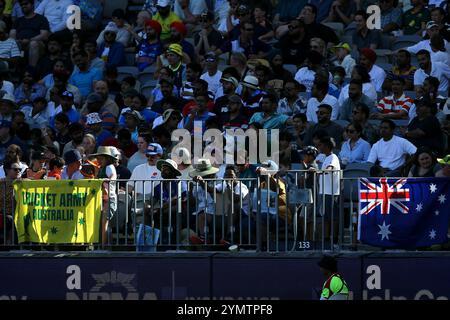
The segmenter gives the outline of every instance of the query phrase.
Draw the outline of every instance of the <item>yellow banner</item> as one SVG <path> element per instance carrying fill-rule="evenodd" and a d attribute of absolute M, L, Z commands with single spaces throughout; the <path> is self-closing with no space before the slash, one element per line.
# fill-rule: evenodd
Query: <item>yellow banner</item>
<path fill-rule="evenodd" d="M 99 242 L 99 233 L 101 218 L 102 196 L 102 180 L 23 180 L 14 183 L 16 206 L 14 219 L 19 243 L 27 242 L 48 244 L 53 243 L 94 243 Z"/>

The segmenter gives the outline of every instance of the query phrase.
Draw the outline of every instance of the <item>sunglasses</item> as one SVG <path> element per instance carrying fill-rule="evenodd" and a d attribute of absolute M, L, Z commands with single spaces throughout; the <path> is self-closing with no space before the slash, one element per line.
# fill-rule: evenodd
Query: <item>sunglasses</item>
<path fill-rule="evenodd" d="M 19 168 L 12 168 L 9 170 L 14 170 L 15 172 L 19 172 L 22 170 Z"/>

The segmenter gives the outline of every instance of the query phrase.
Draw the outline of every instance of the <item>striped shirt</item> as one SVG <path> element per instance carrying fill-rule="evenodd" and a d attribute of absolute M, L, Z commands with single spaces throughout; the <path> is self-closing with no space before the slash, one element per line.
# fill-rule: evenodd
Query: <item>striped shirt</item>
<path fill-rule="evenodd" d="M 0 58 L 5 59 L 9 59 L 15 57 L 20 57 L 20 51 L 17 44 L 15 40 L 8 38 L 8 39 L 4 41 L 0 41 Z"/>
<path fill-rule="evenodd" d="M 380 100 L 377 107 L 378 111 L 385 114 L 390 113 L 397 113 L 403 111 L 407 112 L 408 114 L 410 109 L 414 103 L 413 99 L 402 94 L 400 98 L 396 100 L 394 96 L 394 95 L 383 98 Z"/>

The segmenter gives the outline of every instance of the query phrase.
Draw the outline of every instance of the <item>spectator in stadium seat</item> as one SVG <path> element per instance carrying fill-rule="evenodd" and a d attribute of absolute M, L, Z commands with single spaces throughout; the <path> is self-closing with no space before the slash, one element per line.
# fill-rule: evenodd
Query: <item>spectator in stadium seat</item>
<path fill-rule="evenodd" d="M 443 144 L 442 133 L 439 121 L 432 112 L 437 107 L 431 102 L 429 97 L 421 97 L 423 98 L 415 101 L 417 116 L 412 120 L 407 129 L 403 134 L 404 137 L 414 144 L 417 148 L 422 147 L 428 147 L 434 150 L 440 155 L 443 151 Z"/>
<path fill-rule="evenodd" d="M 241 98 L 237 95 L 231 95 L 227 97 L 228 101 L 226 110 L 227 112 L 222 111 L 219 115 L 220 121 L 222 125 L 224 130 L 229 129 L 236 129 L 240 128 L 244 130 L 248 129 L 248 122 L 249 122 L 248 118 L 244 115 L 243 111 L 243 107 Z"/>
<path fill-rule="evenodd" d="M 31 0 L 20 0 L 20 5 L 24 14 L 24 16 L 16 20 L 10 32 L 10 37 L 16 40 L 20 49 L 28 53 L 28 61 L 31 66 L 36 66 L 39 59 L 45 48 L 44 41 L 46 41 L 48 37 L 50 29 L 49 22 L 45 16 L 34 12 L 33 1 Z"/>
<path fill-rule="evenodd" d="M 81 173 L 80 171 L 82 162 L 82 158 L 80 152 L 77 150 L 71 150 L 64 153 L 64 159 L 65 165 L 63 170 L 61 174 L 61 180 L 80 180 L 84 179 L 84 177 Z"/>
<path fill-rule="evenodd" d="M 51 73 L 54 69 L 54 64 L 59 60 L 64 60 L 64 65 L 70 66 L 69 62 L 65 60 L 62 54 L 62 47 L 60 43 L 58 38 L 53 34 L 48 37 L 47 50 L 46 55 L 39 59 L 38 64 L 36 67 L 37 76 L 42 77 Z"/>
<path fill-rule="evenodd" d="M 152 128 L 153 129 L 157 128 L 159 126 L 163 126 L 167 131 L 171 133 L 172 132 L 176 129 L 178 128 L 182 128 L 182 123 L 183 117 L 180 111 L 179 110 L 171 109 L 166 109 L 162 115 L 154 120 Z"/>
<path fill-rule="evenodd" d="M 194 83 L 193 84 L 193 93 L 194 97 L 198 94 L 206 95 L 208 97 L 207 106 L 208 111 L 215 113 L 214 112 L 215 107 L 213 98 L 209 92 L 208 91 L 208 84 L 209 83 L 204 80 L 200 79 Z M 183 116 L 187 116 L 196 105 L 195 99 L 191 99 L 191 100 L 183 101 L 182 100 L 184 107 L 183 105 L 182 112 Z"/>
<path fill-rule="evenodd" d="M 298 18 L 304 22 L 306 31 L 311 38 L 319 38 L 323 40 L 327 46 L 332 43 L 333 44 L 337 44 L 339 41 L 338 37 L 332 29 L 325 25 L 320 23 L 321 22 L 317 18 L 317 12 L 318 8 L 316 5 L 309 3 L 304 6 L 298 17 Z M 320 4 L 321 7 L 324 4 Z"/>
<path fill-rule="evenodd" d="M 267 42 L 273 39 L 275 34 L 273 28 L 272 24 L 269 20 L 268 15 L 269 10 L 267 5 L 262 2 L 256 3 L 253 7 L 253 16 L 255 23 L 255 35 L 260 41 Z"/>
<path fill-rule="evenodd" d="M 380 129 L 380 133 L 381 139 L 373 145 L 367 161 L 379 165 L 387 175 L 396 177 L 401 175 L 401 169 L 406 161 L 406 157 L 416 154 L 417 148 L 412 143 L 405 139 L 393 134 L 396 126 L 392 120 L 388 119 L 381 120 Z"/>
<path fill-rule="evenodd" d="M 88 60 L 88 54 L 83 50 L 74 55 L 74 64 L 78 67 L 78 71 L 74 71 L 69 79 L 69 83 L 73 85 L 78 88 L 81 94 L 83 101 L 92 91 L 92 82 L 100 80 L 103 78 L 102 72 L 100 69 L 89 67 Z"/>
<path fill-rule="evenodd" d="M 174 21 L 170 26 L 170 28 L 171 34 L 169 40 L 168 38 L 168 43 L 172 43 L 170 44 L 176 43 L 180 44 L 182 48 L 184 53 L 189 57 L 190 61 L 195 61 L 195 50 L 193 45 L 189 42 L 184 39 L 187 35 L 187 31 L 186 27 L 182 22 L 178 21 Z"/>
<path fill-rule="evenodd" d="M 102 17 L 103 9 L 101 0 L 73 0 L 73 4 L 80 7 L 81 15 L 81 29 L 85 32 L 96 32 L 100 26 L 102 21 Z"/>
<path fill-rule="evenodd" d="M 360 10 L 355 13 L 354 22 L 355 22 L 356 28 L 352 36 L 352 46 L 354 53 L 360 48 L 370 48 L 374 50 L 379 48 L 381 45 L 381 36 L 380 31 L 375 29 L 371 30 L 367 28 L 367 23 L 368 15 L 364 10 Z"/>
<path fill-rule="evenodd" d="M 234 12 L 234 14 L 230 9 L 230 13 L 238 19 L 234 20 L 230 15 L 230 19 L 227 22 L 228 34 L 228 38 L 232 41 L 238 39 L 241 34 L 241 26 L 246 23 L 252 23 L 252 14 L 250 9 L 247 5 L 242 3 L 238 3 Z"/>
<path fill-rule="evenodd" d="M 213 112 L 218 115 L 219 115 L 223 112 L 229 112 L 229 98 L 230 96 L 235 95 L 236 90 L 239 85 L 239 81 L 234 77 L 232 76 L 228 77 L 224 77 L 222 73 L 221 84 L 221 86 L 223 94 L 223 95 L 215 100 L 214 105 L 214 110 Z"/>
<path fill-rule="evenodd" d="M 270 46 L 257 39 L 254 35 L 255 25 L 251 22 L 246 22 L 239 25 L 241 32 L 238 38 L 234 40 L 229 40 L 224 43 L 220 48 L 215 51 L 216 55 L 220 55 L 227 52 L 237 52 L 244 53 L 247 58 L 250 59 L 265 58 L 268 54 L 270 50 Z"/>
<path fill-rule="evenodd" d="M 306 62 L 307 66 L 299 69 L 295 75 L 295 80 L 301 84 L 305 86 L 307 92 L 311 91 L 315 77 L 316 72 L 323 62 L 323 56 L 316 51 L 312 50 L 307 54 L 307 58 Z"/>
<path fill-rule="evenodd" d="M 336 98 L 338 98 L 340 94 L 340 90 L 338 88 L 333 82 L 333 75 L 329 72 L 327 68 L 323 67 L 319 67 L 316 71 L 314 78 L 314 80 L 315 80 L 328 83 L 328 94 Z"/>
<path fill-rule="evenodd" d="M 365 139 L 367 141 L 372 145 L 379 140 L 378 128 L 368 122 L 370 114 L 370 109 L 366 104 L 362 103 L 358 103 L 354 108 L 352 112 L 352 116 L 351 121 L 358 124 L 363 128 L 362 135 Z"/>
<path fill-rule="evenodd" d="M 73 4 L 73 0 L 43 0 L 40 4 L 34 11 L 38 14 L 45 16 L 48 20 L 50 28 L 52 34 L 58 33 L 62 36 L 70 33 L 67 27 L 67 22 L 70 16 L 66 11 L 69 6 Z"/>
<path fill-rule="evenodd" d="M 171 108 L 179 110 L 181 106 L 185 105 L 185 101 L 175 97 L 173 94 L 173 89 L 174 87 L 172 79 L 168 78 L 163 78 L 159 80 L 160 85 L 160 89 L 162 94 L 162 99 L 154 103 L 151 107 L 151 111 L 161 114 L 167 109 Z"/>
<path fill-rule="evenodd" d="M 307 35 L 304 22 L 300 20 L 296 19 L 291 21 L 288 25 L 288 33 L 282 37 L 280 39 L 276 47 L 280 50 L 285 64 L 293 64 L 298 66 L 302 65 L 307 55 L 309 44 L 310 37 Z"/>
<path fill-rule="evenodd" d="M 206 67 L 206 72 L 201 75 L 200 79 L 207 81 L 208 85 L 208 91 L 212 93 L 215 97 L 215 95 L 220 85 L 220 81 L 222 77 L 222 71 L 218 70 L 218 63 L 217 58 L 214 52 L 210 52 L 205 55 Z"/>
<path fill-rule="evenodd" d="M 169 45 L 166 51 L 165 56 L 167 58 L 168 66 L 173 73 L 174 84 L 177 88 L 181 88 L 183 84 L 186 80 L 186 66 L 183 62 L 183 50 L 181 45 L 175 43 Z"/>
<path fill-rule="evenodd" d="M 199 20 L 201 25 L 201 31 L 194 36 L 195 51 L 196 55 L 203 55 L 208 52 L 212 51 L 216 51 L 221 45 L 223 40 L 221 33 L 214 28 L 214 12 L 209 12 L 202 13 Z"/>
<path fill-rule="evenodd" d="M 359 80 L 351 80 L 349 84 L 348 94 L 349 96 L 339 108 L 339 120 L 351 121 L 353 112 L 358 104 L 362 103 L 369 107 L 370 111 L 374 109 L 374 105 L 372 100 L 367 97 L 362 91 L 362 82 Z"/>
<path fill-rule="evenodd" d="M 22 150 L 19 145 L 11 144 L 6 148 L 5 153 L 5 159 L 4 157 L 3 163 L 9 162 L 12 163 L 18 163 L 20 167 L 20 175 L 21 175 L 25 172 L 28 167 L 26 163 L 21 161 L 23 154 Z M 4 178 L 7 174 L 7 168 L 3 165 L 1 166 L 0 167 L 0 179 Z"/>
<path fill-rule="evenodd" d="M 326 132 L 329 136 L 334 138 L 338 147 L 339 147 L 343 138 L 343 128 L 339 125 L 331 120 L 331 116 L 333 108 L 329 105 L 325 104 L 321 104 L 318 108 L 317 114 L 318 122 L 312 125 L 307 129 L 304 140 L 305 145 L 313 145 L 313 136 L 317 131 L 322 130 Z"/>
<path fill-rule="evenodd" d="M 296 80 L 292 79 L 285 82 L 284 87 L 284 98 L 280 99 L 278 105 L 277 113 L 292 116 L 299 113 L 306 113 L 307 109 L 300 97 L 300 84 Z"/>
<path fill-rule="evenodd" d="M 442 168 L 442 169 L 437 172 L 435 176 L 438 177 L 450 177 L 450 155 L 446 155 L 443 159 L 438 159 L 438 163 L 441 164 Z"/>
<path fill-rule="evenodd" d="M 439 34 L 436 34 L 431 37 L 430 41 L 431 51 L 430 53 L 432 62 L 441 62 L 447 65 L 450 65 L 450 53 L 446 51 L 444 38 Z"/>
<path fill-rule="evenodd" d="M 405 90 L 414 90 L 414 74 L 416 70 L 416 67 L 411 65 L 411 54 L 406 50 L 402 49 L 397 51 L 395 60 L 397 65 L 393 65 L 391 70 L 388 73 L 383 84 L 383 90 L 390 91 L 392 79 L 396 76 L 402 77 L 405 81 Z"/>
<path fill-rule="evenodd" d="M 65 145 L 71 141 L 71 138 L 69 134 L 69 129 L 70 121 L 68 117 L 65 113 L 60 113 L 56 114 L 53 121 L 54 121 L 54 129 L 56 133 L 54 141 L 58 143 L 59 145 L 60 153 L 61 155 L 64 149 Z"/>
<path fill-rule="evenodd" d="M 356 61 L 352 58 L 350 53 L 352 49 L 348 43 L 339 43 L 338 45 L 333 47 L 334 52 L 335 56 L 337 59 L 334 64 L 335 66 L 339 66 L 344 68 L 345 70 L 345 76 L 349 78 L 353 69 L 356 64 Z"/>
<path fill-rule="evenodd" d="M 307 1 L 286 0 L 284 1 L 279 1 L 275 9 L 274 22 L 274 26 L 278 28 L 278 25 L 283 25 L 288 23 L 294 19 L 296 19 L 298 15 L 301 11 L 303 7 L 307 4 Z"/>
<path fill-rule="evenodd" d="M 338 67 L 334 67 L 332 72 L 333 76 L 333 80 L 332 83 L 336 88 L 338 91 L 339 92 L 343 87 L 346 81 L 346 73 L 344 68 L 337 66 Z M 339 97 L 339 94 L 336 96 Z"/>
<path fill-rule="evenodd" d="M 440 163 L 438 165 L 435 153 L 430 148 L 424 147 L 419 148 L 414 156 L 414 163 L 409 172 L 407 177 L 435 177 L 436 173 L 441 169 Z"/>
<path fill-rule="evenodd" d="M 58 71 L 54 71 L 53 76 L 53 83 L 51 87 L 47 90 L 46 99 L 55 103 L 56 106 L 60 104 L 60 97 L 65 91 L 69 91 L 73 93 L 74 97 L 74 103 L 78 108 L 81 104 L 81 98 L 82 100 L 81 94 L 78 88 L 68 82 L 70 75 L 67 70 L 60 70 Z"/>
<path fill-rule="evenodd" d="M 31 129 L 37 128 L 40 129 L 48 126 L 51 118 L 52 112 L 49 107 L 46 99 L 42 97 L 36 97 L 33 101 L 24 105 L 21 109 L 25 116 L 25 121 L 29 125 Z"/>
<path fill-rule="evenodd" d="M 298 150 L 304 146 L 303 142 L 306 134 L 306 132 L 309 127 L 309 125 L 307 121 L 306 115 L 302 113 L 300 113 L 294 115 L 292 121 L 294 129 L 294 143 L 297 147 L 297 151 Z"/>
<path fill-rule="evenodd" d="M 110 22 L 105 28 L 104 33 L 103 31 L 104 40 L 98 47 L 97 52 L 97 56 L 102 59 L 105 63 L 106 68 L 110 67 L 114 67 L 121 66 L 125 64 L 125 49 L 124 45 L 116 40 L 118 32 L 118 28 L 114 22 Z"/>
<path fill-rule="evenodd" d="M 161 32 L 161 25 L 157 21 L 153 20 L 148 20 L 145 23 L 144 31 L 145 29 L 146 38 L 141 41 L 138 47 L 138 52 L 136 61 L 139 71 L 143 71 L 147 67 L 153 65 L 156 61 L 157 57 L 162 53 L 162 49 L 161 44 L 159 40 L 159 36 Z"/>
<path fill-rule="evenodd" d="M 84 156 L 89 157 L 96 152 L 97 148 L 97 145 L 95 136 L 90 133 L 86 133 L 83 138 L 82 146 L 84 151 Z"/>
<path fill-rule="evenodd" d="M 445 121 L 446 117 L 445 108 L 446 110 L 447 97 L 442 96 L 438 93 L 439 83 L 438 79 L 430 76 L 426 78 L 423 84 L 421 95 L 415 97 L 418 99 L 424 97 L 424 96 L 429 97 L 430 101 L 437 107 L 432 109 L 432 114 L 435 114 L 439 121 L 442 123 Z M 411 121 L 416 115 L 416 107 L 414 104 L 410 109 L 409 117 Z"/>
<path fill-rule="evenodd" d="M 407 119 L 411 108 L 414 103 L 414 100 L 408 96 L 406 96 L 404 92 L 405 80 L 400 77 L 394 77 L 391 82 L 392 83 L 391 87 L 392 95 L 382 98 L 379 102 L 377 108 L 379 113 L 373 113 L 371 116 L 372 119 Z"/>
<path fill-rule="evenodd" d="M 120 115 L 119 120 L 119 125 L 123 127 L 125 126 L 125 113 L 129 111 L 137 111 L 141 116 L 145 123 L 149 125 L 158 117 L 159 117 L 159 113 L 154 111 L 147 107 L 147 100 L 145 96 L 137 92 L 133 92 L 132 99 L 130 107 L 123 108 Z"/>
<path fill-rule="evenodd" d="M 20 173 L 22 169 L 19 163 L 9 161 L 5 161 L 4 165 L 5 171 L 5 177 L 0 179 L 0 192 L 2 196 L 0 198 L 0 228 L 2 228 L 6 234 L 6 238 L 2 239 L 3 243 L 7 244 L 11 243 L 12 238 L 13 222 L 13 215 L 15 204 L 14 190 L 13 181 L 21 179 Z"/>
<path fill-rule="evenodd" d="M 318 122 L 318 115 L 317 117 L 318 107 L 321 105 L 326 104 L 332 107 L 331 120 L 336 120 L 339 113 L 339 109 L 338 102 L 336 98 L 327 93 L 328 91 L 328 82 L 321 81 L 315 80 L 313 84 L 312 91 L 312 97 L 308 100 L 306 113 L 308 121 L 316 123 Z"/>
<path fill-rule="evenodd" d="M 189 30 L 193 30 L 198 25 L 199 19 L 202 13 L 208 10 L 205 0 L 192 1 L 186 0 L 174 0 L 174 12 L 181 20 L 186 26 Z"/>
<path fill-rule="evenodd" d="M 402 10 L 398 6 L 399 0 L 379 0 L 379 5 L 381 9 L 381 29 L 384 34 L 389 34 L 393 31 L 398 30 L 402 25 Z"/>
<path fill-rule="evenodd" d="M 429 51 L 425 50 L 420 50 L 417 54 L 418 59 L 419 63 L 420 69 L 416 70 L 414 77 L 414 84 L 416 92 L 418 91 L 423 84 L 424 80 L 429 76 L 435 77 L 440 81 L 440 85 L 438 90 L 446 92 L 448 89 L 448 85 L 450 77 L 450 66 L 444 64 L 440 62 L 432 62 L 431 60 Z"/>
<path fill-rule="evenodd" d="M 106 39 L 104 35 L 107 30 L 107 28 L 113 25 L 116 32 L 116 36 L 115 40 L 120 43 L 126 48 L 130 44 L 131 35 L 128 30 L 129 26 L 126 22 L 125 17 L 126 19 L 125 12 L 121 9 L 115 9 L 112 13 L 111 18 L 112 16 L 112 21 L 108 23 L 106 27 L 99 35 L 96 41 L 98 47 L 101 47 L 104 43 Z"/>
<path fill-rule="evenodd" d="M 334 22 L 343 23 L 345 27 L 350 24 L 353 20 L 356 12 L 356 5 L 354 1 L 348 0 L 339 0 L 334 2 L 331 6 L 328 17 L 322 22 Z"/>
<path fill-rule="evenodd" d="M 448 30 L 448 26 L 445 22 L 445 18 L 449 16 L 448 12 L 446 16 L 445 10 L 439 7 L 438 7 L 431 9 L 431 20 L 437 24 L 438 25 L 439 33 L 446 41 L 450 41 L 450 31 Z M 447 11 L 449 6 L 447 2 Z"/>
<path fill-rule="evenodd" d="M 144 121 L 144 119 L 141 114 L 137 111 L 133 110 L 128 110 L 122 115 L 125 119 L 125 124 L 124 128 L 130 133 L 130 137 L 128 140 L 132 141 L 132 144 L 137 144 L 138 140 L 138 130 L 141 125 Z M 132 155 L 128 155 L 127 158 L 131 156 Z"/>
<path fill-rule="evenodd" d="M 292 74 L 284 68 L 284 63 L 282 55 L 279 50 L 273 50 L 271 53 L 271 57 L 269 60 L 272 71 L 272 76 L 268 83 L 271 87 L 275 88 L 279 87 L 281 90 L 285 83 L 292 78 Z M 278 86 L 277 83 L 281 83 Z"/>
<path fill-rule="evenodd" d="M 256 112 L 260 111 L 260 107 L 259 103 L 261 99 L 265 92 L 261 90 L 259 86 L 259 82 L 257 78 L 253 76 L 246 76 L 241 83 L 243 90 L 241 96 L 244 103 L 245 113 L 247 115 L 250 117 Z"/>
<path fill-rule="evenodd" d="M 20 51 L 18 46 L 15 40 L 9 37 L 6 28 L 3 24 L 0 24 L 0 61 L 6 61 L 10 67 L 15 65 L 20 57 Z"/>
<path fill-rule="evenodd" d="M 102 126 L 105 129 L 113 133 L 117 124 L 117 118 L 110 112 L 105 108 L 104 103 L 104 99 L 102 95 L 95 93 L 91 93 L 86 100 L 87 105 L 85 113 L 83 114 L 80 122 L 85 125 L 87 120 L 87 115 L 91 113 L 98 113 L 100 117 Z"/>
<path fill-rule="evenodd" d="M 46 92 L 46 88 L 42 85 L 37 82 L 37 77 L 35 68 L 28 66 L 25 71 L 20 85 L 16 88 L 14 93 L 15 99 L 18 105 L 21 106 L 25 104 L 30 104 L 37 98 L 41 97 L 41 98 L 45 97 Z"/>
<path fill-rule="evenodd" d="M 292 122 L 289 116 L 283 114 L 279 114 L 276 112 L 278 104 L 278 98 L 273 94 L 267 94 L 262 97 L 261 104 L 261 112 L 254 113 L 249 122 L 250 125 L 255 122 L 261 124 L 264 129 L 281 129 Z"/>
<path fill-rule="evenodd" d="M 104 129 L 102 123 L 102 119 L 100 118 L 100 114 L 96 112 L 94 112 L 86 115 L 86 120 L 85 125 L 86 123 L 87 131 L 92 134 L 93 134 L 96 139 L 97 145 L 97 147 L 102 145 L 105 140 L 109 138 L 113 137 L 110 131 Z"/>
<path fill-rule="evenodd" d="M 88 55 L 88 62 L 89 68 L 97 68 L 103 71 L 105 68 L 105 61 L 103 60 L 99 57 L 97 57 L 97 44 L 94 38 L 90 38 L 92 39 L 86 39 L 84 42 L 84 46 L 80 49 L 84 49 Z M 79 69 L 78 68 L 75 64 L 74 69 L 74 71 Z"/>
<path fill-rule="evenodd" d="M 386 74 L 384 70 L 375 64 L 377 57 L 376 53 L 372 49 L 368 48 L 364 48 L 360 50 L 360 59 L 359 63 L 368 70 L 371 80 L 371 81 L 375 88 L 377 92 L 382 92 L 382 85 L 386 77 Z"/>
<path fill-rule="evenodd" d="M 185 117 L 184 122 L 184 128 L 188 130 L 192 133 L 194 132 L 194 122 L 198 122 L 198 121 L 202 122 L 202 128 L 203 132 L 206 130 L 205 123 L 207 119 L 216 115 L 213 113 L 208 111 L 207 105 L 209 98 L 207 94 L 201 93 L 196 93 L 194 101 L 195 101 L 195 106 L 191 110 L 189 115 Z"/>
<path fill-rule="evenodd" d="M 82 124 L 78 122 L 74 123 L 73 123 L 68 126 L 68 134 L 71 140 L 67 142 L 64 147 L 62 153 L 63 155 L 70 150 L 74 150 L 78 147 L 82 145 L 84 136 L 84 128 Z M 56 127 L 58 127 L 57 123 L 58 119 L 56 119 L 55 122 Z"/>
<path fill-rule="evenodd" d="M 243 80 L 249 71 L 249 69 L 247 65 L 247 58 L 245 54 L 236 52 L 237 53 L 231 53 L 230 58 L 230 65 L 231 67 L 236 69 L 239 75 L 237 78 L 239 80 Z"/>
<path fill-rule="evenodd" d="M 169 39 L 171 34 L 170 25 L 175 21 L 182 21 L 171 9 L 171 0 L 158 0 L 156 5 L 158 12 L 153 17 L 153 19 L 159 22 L 162 27 L 162 31 L 160 37 L 161 41 L 165 41 Z"/>
<path fill-rule="evenodd" d="M 356 65 L 353 70 L 351 80 L 360 80 L 363 84 L 363 93 L 375 104 L 377 100 L 377 94 L 374 86 L 370 80 L 370 76 L 366 68 L 360 65 Z M 349 83 L 342 88 L 342 89 L 338 99 L 339 105 L 342 106 L 344 102 L 349 96 Z"/>
<path fill-rule="evenodd" d="M 341 164 L 345 166 L 350 163 L 363 163 L 367 161 L 371 149 L 371 145 L 361 137 L 363 129 L 360 124 L 356 123 L 350 123 L 345 130 L 347 139 L 342 145 L 341 150 L 339 154 L 339 158 L 341 162 Z"/>
<path fill-rule="evenodd" d="M 406 35 L 417 35 L 422 36 L 423 31 L 425 31 L 427 22 L 430 21 L 430 12 L 425 6 L 423 0 L 412 0 L 411 2 L 412 8 L 403 13 L 402 26 L 403 33 Z"/>
<path fill-rule="evenodd" d="M 430 39 L 435 35 L 439 34 L 439 27 L 437 23 L 433 21 L 429 21 L 426 26 L 426 38 L 428 39 L 423 40 L 412 46 L 406 48 L 406 50 L 413 54 L 419 55 L 417 54 L 422 50 L 426 50 L 431 53 L 432 49 L 431 48 L 431 41 Z M 445 47 L 449 52 L 450 50 L 450 45 L 446 40 L 445 42 Z"/>
<path fill-rule="evenodd" d="M 146 152 L 148 145 L 151 141 L 148 136 L 144 134 L 140 134 L 138 137 L 138 141 L 137 146 L 138 150 L 128 159 L 127 167 L 131 172 L 139 165 L 144 164 L 148 161 L 147 160 Z"/>
<path fill-rule="evenodd" d="M 109 90 L 108 84 L 103 80 L 99 80 L 101 81 L 96 81 L 93 85 L 94 92 L 102 97 L 103 103 L 102 109 L 106 110 L 107 111 L 117 118 L 119 114 L 119 108 L 117 105 L 109 96 L 110 95 Z M 86 103 L 81 110 L 81 114 L 85 115 L 87 111 L 87 103 Z"/>

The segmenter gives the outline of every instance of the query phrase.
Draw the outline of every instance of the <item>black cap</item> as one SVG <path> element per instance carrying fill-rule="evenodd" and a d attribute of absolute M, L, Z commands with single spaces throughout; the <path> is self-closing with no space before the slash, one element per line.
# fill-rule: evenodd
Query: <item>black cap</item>
<path fill-rule="evenodd" d="M 318 263 L 319 267 L 321 267 L 331 272 L 337 272 L 337 260 L 333 257 L 328 255 L 324 255 L 320 261 Z"/>
<path fill-rule="evenodd" d="M 64 160 L 67 166 L 75 162 L 82 160 L 82 159 L 81 155 L 79 151 L 75 149 L 76 150 L 71 150 L 65 153 L 64 156 Z"/>

